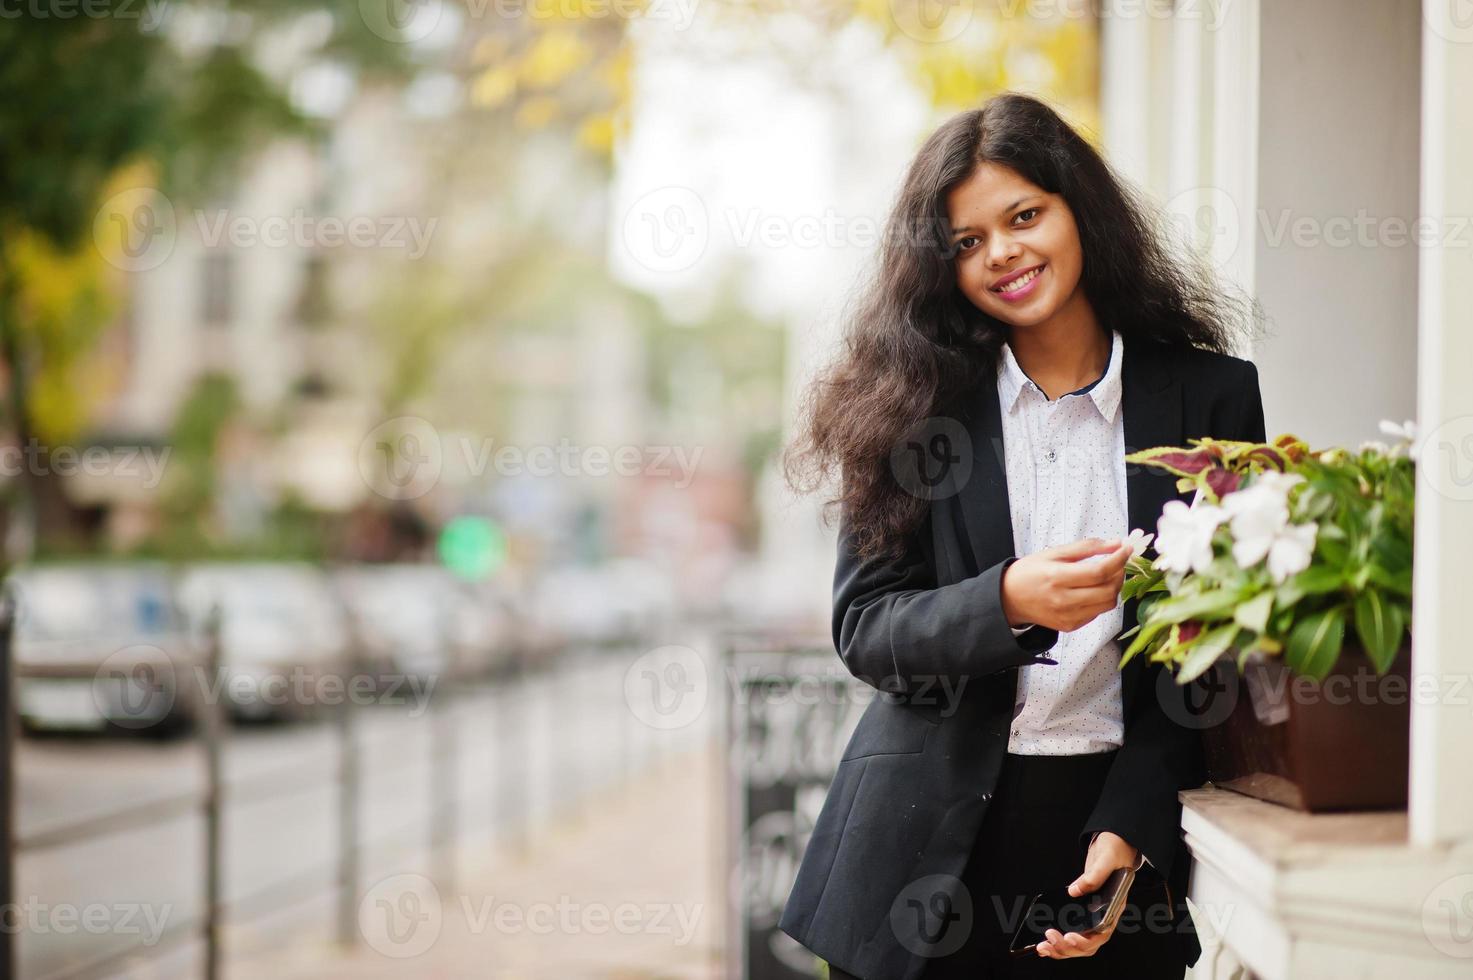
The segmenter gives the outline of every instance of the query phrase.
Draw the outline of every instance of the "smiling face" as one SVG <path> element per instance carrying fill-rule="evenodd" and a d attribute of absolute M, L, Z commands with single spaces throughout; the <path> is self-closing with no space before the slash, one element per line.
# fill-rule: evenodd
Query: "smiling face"
<path fill-rule="evenodd" d="M 1013 327 L 1027 327 L 1046 322 L 1074 302 L 1083 302 L 1083 292 L 1078 289 L 1083 265 L 1082 249 L 1073 213 L 1061 195 L 1046 192 L 1006 166 L 982 162 L 972 175 L 949 191 L 946 202 L 956 255 L 955 270 L 959 289 L 976 308 Z"/>

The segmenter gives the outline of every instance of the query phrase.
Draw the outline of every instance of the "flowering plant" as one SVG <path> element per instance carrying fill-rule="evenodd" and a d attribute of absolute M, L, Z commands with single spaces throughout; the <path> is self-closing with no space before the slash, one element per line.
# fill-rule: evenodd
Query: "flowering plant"
<path fill-rule="evenodd" d="M 1121 656 L 1120 667 L 1140 652 L 1176 671 L 1177 684 L 1187 684 L 1224 655 L 1236 652 L 1240 671 L 1250 658 L 1279 655 L 1293 672 L 1323 680 L 1338 659 L 1348 624 L 1379 675 L 1388 671 L 1410 626 L 1415 425 L 1381 422 L 1382 433 L 1399 439 L 1394 445 L 1368 440 L 1354 453 L 1339 447 L 1315 452 L 1293 435 L 1281 435 L 1270 444 L 1193 438 L 1189 448 L 1157 447 L 1128 455 L 1125 459 L 1176 474 L 1178 491 L 1197 490 L 1192 503 L 1168 501 L 1153 535 L 1145 535 L 1128 564 L 1121 599 L 1139 598 L 1135 636 Z M 1144 553 L 1152 537 L 1157 555 L 1153 560 Z"/>

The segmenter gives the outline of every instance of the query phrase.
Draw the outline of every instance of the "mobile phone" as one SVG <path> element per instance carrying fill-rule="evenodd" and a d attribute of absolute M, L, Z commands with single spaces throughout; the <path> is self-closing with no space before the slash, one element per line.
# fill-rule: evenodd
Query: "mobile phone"
<path fill-rule="evenodd" d="M 1120 868 L 1113 871 L 1099 890 L 1077 897 L 1069 895 L 1066 887 L 1056 888 L 1034 895 L 1010 943 L 1011 956 L 1036 955 L 1036 945 L 1047 939 L 1047 930 L 1053 928 L 1062 933 L 1076 932 L 1087 936 L 1108 929 L 1117 922 L 1126 902 L 1126 896 L 1136 871 L 1130 868 Z"/>

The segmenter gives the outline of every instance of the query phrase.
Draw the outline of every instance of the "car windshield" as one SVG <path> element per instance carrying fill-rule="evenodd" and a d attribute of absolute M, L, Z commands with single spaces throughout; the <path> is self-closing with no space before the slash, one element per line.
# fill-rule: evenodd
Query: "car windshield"
<path fill-rule="evenodd" d="M 17 581 L 17 591 L 20 601 L 19 630 L 22 636 L 41 639 L 64 639 L 130 632 L 135 635 L 161 633 L 170 629 L 172 621 L 166 584 L 152 576 L 121 574 L 93 574 L 56 571 L 26 576 Z"/>

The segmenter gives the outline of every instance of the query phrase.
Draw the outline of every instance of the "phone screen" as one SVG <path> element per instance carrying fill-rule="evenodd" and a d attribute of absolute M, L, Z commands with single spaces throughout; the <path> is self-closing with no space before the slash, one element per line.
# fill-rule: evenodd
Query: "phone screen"
<path fill-rule="evenodd" d="M 1047 939 L 1046 932 L 1050 927 L 1062 933 L 1085 933 L 1102 925 L 1108 913 L 1110 898 L 1119 885 L 1118 872 L 1109 878 L 1101 890 L 1078 897 L 1070 896 L 1065 886 L 1051 889 L 1036 896 L 1025 913 L 1014 935 L 1011 946 L 1014 951 L 1020 951 Z"/>

